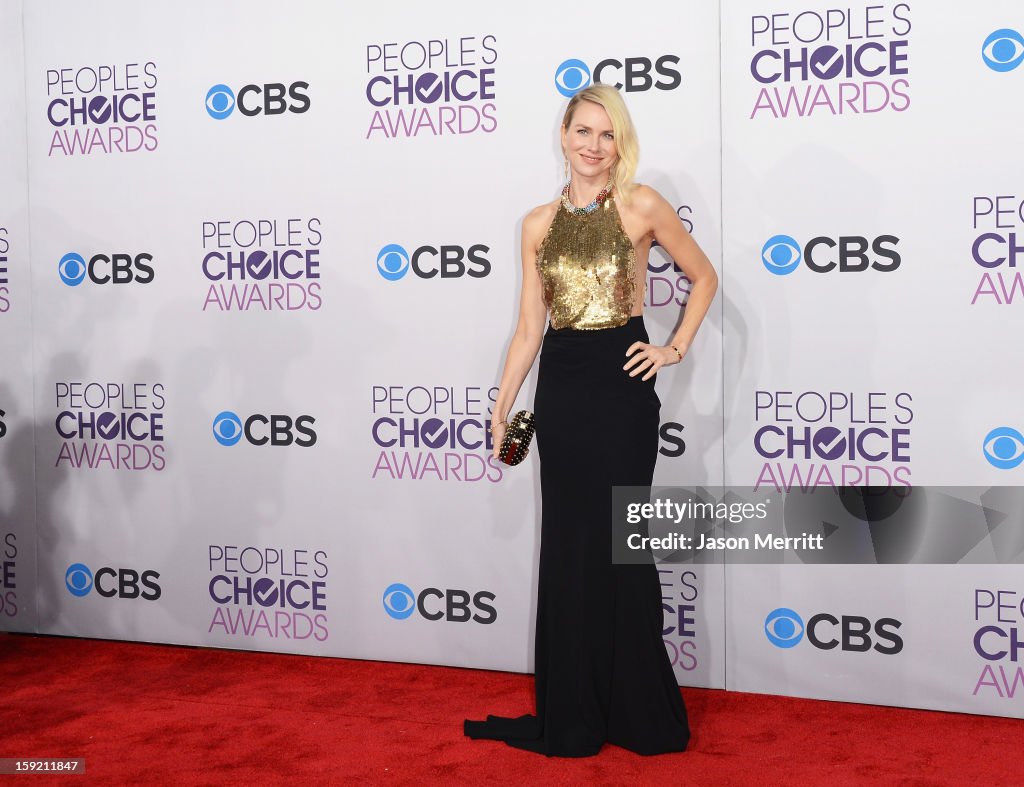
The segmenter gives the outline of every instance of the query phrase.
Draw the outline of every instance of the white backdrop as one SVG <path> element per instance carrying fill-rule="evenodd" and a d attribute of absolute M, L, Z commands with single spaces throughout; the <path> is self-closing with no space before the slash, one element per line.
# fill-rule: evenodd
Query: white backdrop
<path fill-rule="evenodd" d="M 974 228 L 975 197 L 1020 207 L 1024 167 L 1011 142 L 1023 113 L 1015 99 L 1024 70 L 996 71 L 985 65 L 985 40 L 996 30 L 1024 26 L 1020 5 L 996 1 L 966 10 L 949 3 L 856 3 L 837 11 L 824 3 L 724 2 L 722 22 L 726 482 L 733 485 L 814 484 L 1020 485 L 1022 468 L 999 469 L 986 460 L 986 436 L 997 427 L 1023 428 L 1020 367 L 1003 361 L 1003 335 L 1021 325 L 1019 293 L 1010 303 L 980 296 L 972 306 L 984 269 L 972 259 L 972 244 L 984 231 L 1008 234 L 1012 227 L 994 228 L 994 215 L 980 218 Z M 1016 566 L 729 566 L 727 576 L 728 688 L 1022 717 L 1024 673 L 1011 649 L 1000 658 L 986 658 L 974 647 L 974 635 L 986 624 L 1003 632 L 983 634 L 981 647 L 991 657 L 1022 628 L 1020 573 Z M 765 621 L 777 608 L 794 611 L 793 636 L 782 648 L 765 636 Z M 843 271 L 840 239 L 862 238 L 891 254 L 869 251 L 867 268 L 851 253 Z M 1003 277 L 1009 291 L 1017 271 L 1009 262 L 989 272 Z M 807 76 L 797 64 L 784 82 L 787 62 L 798 63 L 807 49 Z M 902 645 L 873 628 L 884 618 Z M 794 239 L 801 260 L 772 240 Z M 983 251 L 992 260 L 1004 247 L 991 240 Z M 1021 225 L 1021 216 L 1000 214 L 1000 224 Z M 863 441 L 865 452 L 848 453 L 852 440 Z M 871 626 L 866 640 L 852 633 L 866 624 Z M 1024 48 L 1004 40 L 1014 59 Z M 797 443 L 777 435 L 795 429 Z"/>
<path fill-rule="evenodd" d="M 0 256 L 8 258 L 0 315 L 0 515 L 16 572 L 16 610 L 0 609 L 0 629 L 530 671 L 538 518 L 536 462 L 509 469 L 489 461 L 484 430 L 518 303 L 520 221 L 528 209 L 556 195 L 562 170 L 556 134 L 567 87 L 582 77 L 620 83 L 642 138 L 640 177 L 669 199 L 721 273 L 722 288 L 685 364 L 660 376 L 663 440 L 655 482 L 695 484 L 816 483 L 1019 483 L 1021 468 L 998 469 L 985 459 L 984 439 L 997 426 L 1021 430 L 1021 373 L 1005 360 L 1020 318 L 993 296 L 974 297 L 984 270 L 970 255 L 981 232 L 1009 234 L 1024 218 L 1003 209 L 1021 203 L 1017 91 L 1024 69 L 994 71 L 980 54 L 991 32 L 1024 28 L 1024 15 L 1006 0 L 964 13 L 919 4 L 859 2 L 846 10 L 733 0 L 650 4 L 634 18 L 610 2 L 587 10 L 537 5 L 514 11 L 454 4 L 444 22 L 420 4 L 373 8 L 258 2 L 164 6 L 0 2 L 5 113 L 0 140 L 7 185 L 0 202 Z M 1013 567 L 770 567 L 663 566 L 667 646 L 682 684 L 1020 716 L 1016 654 L 983 659 L 972 637 L 985 624 L 980 646 L 990 657 L 1022 622 Z M 652 254 L 647 322 L 653 340 L 666 340 L 678 318 L 686 284 L 659 249 Z M 797 613 L 810 636 L 780 649 L 765 634 L 765 619 L 780 607 Z M 874 457 L 838 457 L 852 427 Z M 810 428 L 810 459 L 778 435 Z M 1013 40 L 987 49 L 993 63 L 1017 56 Z M 989 274 L 1010 290 L 1016 269 L 1007 262 Z M 865 619 L 872 634 L 865 652 L 855 632 Z M 771 78 L 790 57 L 790 82 Z M 518 402 L 532 406 L 532 376 Z M 1005 247 L 989 238 L 986 260 Z"/>

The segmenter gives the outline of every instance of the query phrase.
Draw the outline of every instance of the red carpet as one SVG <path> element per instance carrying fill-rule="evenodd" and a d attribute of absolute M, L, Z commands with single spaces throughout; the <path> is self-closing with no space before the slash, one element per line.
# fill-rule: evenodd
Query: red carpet
<path fill-rule="evenodd" d="M 103 782 L 109 783 L 264 784 L 268 783 L 451 784 L 468 783 L 714 785 L 903 785 L 1024 784 L 1019 752 L 1024 723 L 1015 720 L 803 700 L 711 690 L 683 689 L 695 735 L 689 753 L 646 758 L 609 746 L 598 757 L 582 760 L 549 759 L 492 742 L 463 739 L 462 718 L 532 712 L 532 676 L 437 667 L 87 640 L 0 634 L 3 699 L 0 708 L 0 757 L 85 757 L 87 776 L 25 776 L 18 784 Z"/>

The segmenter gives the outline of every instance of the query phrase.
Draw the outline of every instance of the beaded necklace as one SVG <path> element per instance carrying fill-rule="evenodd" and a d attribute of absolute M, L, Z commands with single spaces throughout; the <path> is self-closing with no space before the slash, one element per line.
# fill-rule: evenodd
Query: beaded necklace
<path fill-rule="evenodd" d="M 594 200 L 584 207 L 577 207 L 573 205 L 569 198 L 569 192 L 571 181 L 567 182 L 562 191 L 561 198 L 562 205 L 570 214 L 579 216 L 586 215 L 594 212 L 609 196 L 613 186 L 613 181 L 610 179 L 607 184 L 597 195 Z"/>

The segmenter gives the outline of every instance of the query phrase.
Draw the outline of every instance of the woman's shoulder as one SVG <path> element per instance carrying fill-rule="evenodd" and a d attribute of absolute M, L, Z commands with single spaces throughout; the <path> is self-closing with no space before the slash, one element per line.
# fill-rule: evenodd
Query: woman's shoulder
<path fill-rule="evenodd" d="M 650 186 L 638 183 L 634 183 L 630 188 L 628 195 L 629 207 L 641 214 L 649 215 L 666 202 L 660 193 Z"/>
<path fill-rule="evenodd" d="M 523 230 L 525 235 L 540 238 L 547 230 L 554 218 L 559 205 L 559 199 L 534 207 L 525 217 L 523 221 Z"/>

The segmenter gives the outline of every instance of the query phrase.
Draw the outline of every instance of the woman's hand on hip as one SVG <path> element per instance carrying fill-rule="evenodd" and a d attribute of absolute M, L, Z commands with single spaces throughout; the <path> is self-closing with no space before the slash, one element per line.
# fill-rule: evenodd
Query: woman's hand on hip
<path fill-rule="evenodd" d="M 629 371 L 629 377 L 635 377 L 643 372 L 641 380 L 646 381 L 655 375 L 661 367 L 679 363 L 685 354 L 685 350 L 679 352 L 672 346 L 657 346 L 637 341 L 633 343 L 627 350 L 626 354 L 629 359 L 623 369 Z"/>

